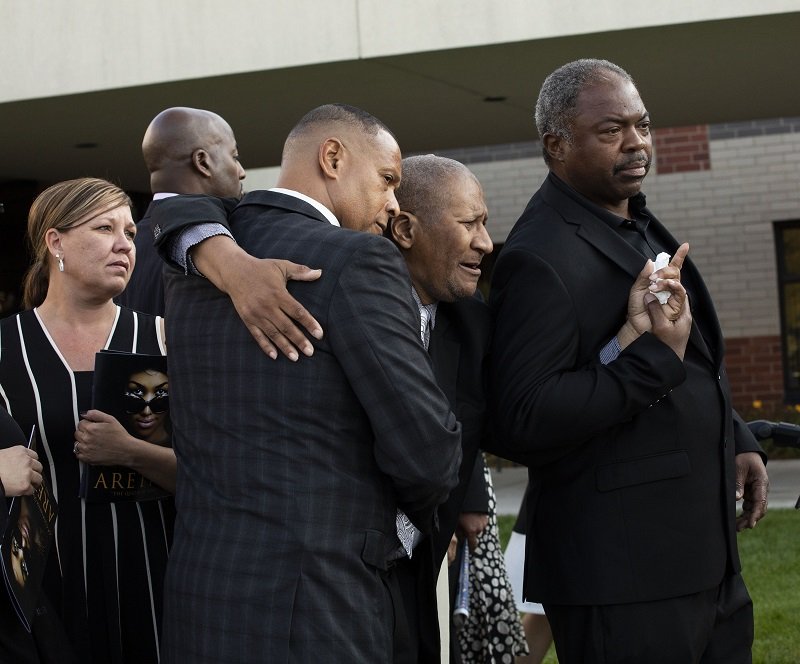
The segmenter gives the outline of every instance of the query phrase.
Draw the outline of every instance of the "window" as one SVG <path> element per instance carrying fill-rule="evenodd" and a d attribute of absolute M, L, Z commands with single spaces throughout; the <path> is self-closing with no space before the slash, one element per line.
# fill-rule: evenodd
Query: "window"
<path fill-rule="evenodd" d="M 777 265 L 780 307 L 785 399 L 789 402 L 800 403 L 800 220 L 774 222 L 777 258 Z"/>

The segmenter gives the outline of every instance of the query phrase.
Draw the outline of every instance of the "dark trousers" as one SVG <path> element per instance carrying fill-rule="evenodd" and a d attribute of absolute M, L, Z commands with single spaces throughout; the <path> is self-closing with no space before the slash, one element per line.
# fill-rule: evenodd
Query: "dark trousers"
<path fill-rule="evenodd" d="M 582 606 L 544 604 L 544 608 L 550 623 L 560 664 L 616 663 L 667 664 L 750 664 L 753 635 L 753 616 L 752 603 L 741 576 L 737 574 L 725 578 L 718 588 L 689 595 L 657 601 L 616 605 Z"/>
<path fill-rule="evenodd" d="M 397 586 L 393 600 L 395 604 L 395 643 L 393 664 L 440 664 L 441 658 L 435 580 L 431 567 L 432 555 L 423 542 L 417 548 L 412 559 L 400 559 L 391 570 L 392 577 Z"/>

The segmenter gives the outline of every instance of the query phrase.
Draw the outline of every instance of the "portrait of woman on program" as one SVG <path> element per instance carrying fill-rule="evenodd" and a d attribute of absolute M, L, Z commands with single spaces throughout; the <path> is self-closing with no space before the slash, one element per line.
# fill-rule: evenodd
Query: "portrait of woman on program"
<path fill-rule="evenodd" d="M 126 389 L 123 397 L 124 409 L 127 417 L 126 426 L 133 436 L 154 444 L 168 446 L 170 441 L 169 410 L 169 388 L 168 375 L 157 369 L 146 369 L 129 375 Z"/>

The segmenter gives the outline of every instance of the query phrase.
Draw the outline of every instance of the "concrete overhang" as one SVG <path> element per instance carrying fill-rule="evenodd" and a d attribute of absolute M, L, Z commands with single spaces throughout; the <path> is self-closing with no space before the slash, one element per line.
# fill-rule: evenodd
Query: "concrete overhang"
<path fill-rule="evenodd" d="M 223 115 L 234 128 L 245 168 L 278 165 L 283 141 L 295 121 L 311 107 L 336 100 L 365 108 L 386 122 L 406 152 L 430 151 L 536 139 L 533 111 L 539 86 L 546 75 L 561 63 L 581 57 L 600 57 L 614 61 L 634 75 L 656 127 L 735 121 L 800 115 L 800 96 L 798 92 L 800 11 L 757 16 L 664 25 L 387 55 L 148 84 L 0 103 L 0 181 L 26 179 L 47 182 L 85 175 L 106 176 L 132 191 L 148 191 L 148 179 L 140 155 L 142 133 L 152 117 L 167 106 L 182 105 L 211 109 Z"/>

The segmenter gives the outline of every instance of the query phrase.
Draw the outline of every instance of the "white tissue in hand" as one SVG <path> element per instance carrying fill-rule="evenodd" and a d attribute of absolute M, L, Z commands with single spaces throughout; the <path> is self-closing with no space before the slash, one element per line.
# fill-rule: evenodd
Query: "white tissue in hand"
<path fill-rule="evenodd" d="M 653 273 L 667 266 L 671 260 L 671 256 L 665 252 L 661 252 L 656 257 L 654 264 Z M 666 304 L 671 294 L 670 290 L 663 290 L 661 291 L 654 292 L 654 294 L 662 305 Z"/>

